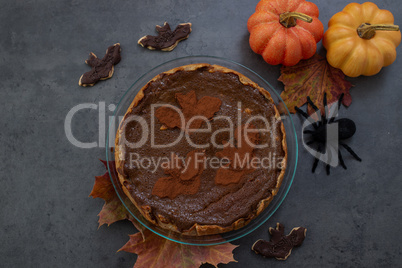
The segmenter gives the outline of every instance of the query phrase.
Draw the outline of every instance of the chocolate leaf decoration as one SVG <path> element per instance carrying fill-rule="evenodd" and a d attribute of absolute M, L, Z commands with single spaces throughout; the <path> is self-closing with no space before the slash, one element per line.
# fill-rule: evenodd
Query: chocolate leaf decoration
<path fill-rule="evenodd" d="M 163 27 L 156 25 L 156 31 L 158 32 L 158 36 L 153 36 L 149 35 L 142 37 L 138 42 L 138 44 L 151 50 L 155 50 L 170 51 L 174 49 L 180 41 L 187 38 L 191 32 L 191 23 L 187 23 L 179 24 L 174 31 L 172 31 L 169 24 L 165 22 Z"/>
<path fill-rule="evenodd" d="M 342 102 L 345 106 L 349 106 L 352 101 L 349 90 L 352 86 L 352 84 L 344 79 L 345 77 L 342 71 L 329 65 L 325 57 L 323 57 L 317 54 L 308 60 L 303 60 L 294 66 L 281 66 L 281 75 L 278 80 L 284 83 L 285 87 L 283 92 L 281 93 L 281 97 L 291 113 L 295 113 L 295 106 L 299 107 L 303 105 L 307 102 L 307 97 L 308 95 L 321 111 L 322 115 L 324 112 L 324 107 L 323 103 L 324 93 L 327 93 L 327 97 L 328 103 L 332 103 L 338 100 L 341 94 L 344 93 L 344 97 Z M 281 113 L 285 112 L 282 102 L 278 107 Z M 313 111 L 309 106 L 309 114 L 313 113 Z"/>
<path fill-rule="evenodd" d="M 206 263 L 212 264 L 216 267 L 220 263 L 236 262 L 232 252 L 237 246 L 230 243 L 226 243 L 213 246 L 199 246 L 185 245 L 165 239 L 148 230 L 144 230 L 144 236 L 138 233 L 129 236 L 130 240 L 118 251 L 124 251 L 136 254 L 138 255 L 134 268 L 157 268 L 161 267 L 168 268 L 174 268 L 178 267 L 183 268 L 198 268 L 201 264 Z"/>
<path fill-rule="evenodd" d="M 271 227 L 269 229 L 269 233 L 271 234 L 271 238 L 269 242 L 268 241 L 260 240 L 256 241 L 252 247 L 252 249 L 255 253 L 263 255 L 265 257 L 271 258 L 274 257 L 279 260 L 286 260 L 291 253 L 293 247 L 297 247 L 301 245 L 305 238 L 307 229 L 303 227 L 299 227 L 293 228 L 291 232 L 287 235 L 284 235 L 284 226 L 278 222 L 275 229 Z"/>
<path fill-rule="evenodd" d="M 173 199 L 181 194 L 186 195 L 191 195 L 197 193 L 200 185 L 200 176 L 204 170 L 204 166 L 203 161 L 199 160 L 204 159 L 205 155 L 202 151 L 194 150 L 187 154 L 186 158 L 183 162 L 177 155 L 173 154 L 171 159 L 169 163 L 169 167 L 164 170 L 167 175 L 171 175 L 168 177 L 163 177 L 158 179 L 153 188 L 152 194 L 161 197 L 161 198 L 166 197 Z"/>
<path fill-rule="evenodd" d="M 242 176 L 249 172 L 253 171 L 252 167 L 250 166 L 250 162 L 253 157 L 253 151 L 255 146 L 258 142 L 259 138 L 259 134 L 255 132 L 247 132 L 247 137 L 245 131 L 245 126 L 243 125 L 236 128 L 235 132 L 235 136 L 236 144 L 233 142 L 229 142 L 225 141 L 224 144 L 225 146 L 223 150 L 216 153 L 216 156 L 220 158 L 225 158 L 229 160 L 229 164 L 223 167 L 219 168 L 215 177 L 215 184 L 220 185 L 227 185 L 233 183 L 239 183 Z M 255 129 L 253 125 L 249 125 L 248 129 Z"/>
<path fill-rule="evenodd" d="M 89 58 L 85 61 L 92 69 L 81 76 L 79 80 L 79 85 L 84 87 L 88 86 L 92 86 L 100 80 L 104 80 L 112 77 L 114 70 L 114 66 L 120 62 L 121 58 L 120 51 L 121 53 L 121 48 L 119 43 L 117 43 L 107 49 L 105 56 L 101 59 L 97 58 L 95 54 L 91 52 Z"/>
<path fill-rule="evenodd" d="M 185 130 L 187 122 L 195 116 L 202 116 L 207 120 L 212 118 L 216 112 L 218 112 L 222 103 L 220 99 L 214 97 L 206 96 L 203 97 L 198 101 L 194 90 L 193 90 L 186 94 L 176 93 L 175 96 L 179 104 L 182 109 L 182 113 L 184 117 L 184 123 L 179 113 L 175 110 L 167 106 L 163 106 L 157 109 L 155 115 L 161 123 L 165 125 L 169 128 L 173 128 L 177 127 Z M 189 128 L 192 129 L 196 129 L 200 128 L 205 120 L 197 118 L 191 121 Z"/>

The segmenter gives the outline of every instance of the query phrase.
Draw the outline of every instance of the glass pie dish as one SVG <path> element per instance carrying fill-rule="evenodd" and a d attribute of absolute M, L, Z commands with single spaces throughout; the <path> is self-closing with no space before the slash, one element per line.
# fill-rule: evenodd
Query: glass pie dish
<path fill-rule="evenodd" d="M 252 232 L 268 220 L 275 212 L 279 207 L 285 198 L 290 188 L 293 181 L 297 165 L 298 149 L 296 133 L 292 119 L 285 107 L 286 112 L 281 117 L 286 133 L 286 138 L 288 154 L 287 159 L 287 167 L 281 185 L 278 192 L 268 206 L 255 218 L 246 225 L 236 230 L 216 235 L 192 236 L 182 234 L 164 229 L 146 220 L 135 206 L 128 198 L 126 198 L 116 171 L 108 162 L 115 160 L 115 156 L 109 149 L 109 141 L 112 140 L 116 132 L 116 127 L 113 122 L 109 125 L 106 148 L 106 157 L 108 165 L 108 171 L 117 194 L 125 207 L 134 218 L 145 227 L 158 235 L 175 242 L 191 245 L 215 245 L 236 240 Z M 152 78 L 161 73 L 183 65 L 202 63 L 214 64 L 222 66 L 240 73 L 247 77 L 269 92 L 276 106 L 281 103 L 285 106 L 280 96 L 272 86 L 255 72 L 248 68 L 235 62 L 222 58 L 207 56 L 190 56 L 176 59 L 166 62 L 148 71 L 142 76 L 126 91 L 116 107 L 114 114 L 114 118 L 122 119 L 134 98 L 143 86 L 147 84 Z"/>

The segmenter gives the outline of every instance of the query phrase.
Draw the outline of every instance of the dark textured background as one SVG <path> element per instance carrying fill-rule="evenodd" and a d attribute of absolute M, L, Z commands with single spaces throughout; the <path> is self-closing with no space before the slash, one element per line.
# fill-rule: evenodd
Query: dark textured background
<path fill-rule="evenodd" d="M 103 204 L 102 200 L 88 197 L 94 182 L 94 176 L 104 174 L 104 169 L 98 158 L 105 158 L 104 148 L 80 149 L 70 144 L 64 132 L 64 119 L 70 109 L 80 103 L 97 103 L 115 104 L 134 81 L 151 68 L 166 61 L 179 57 L 198 54 L 220 56 L 236 61 L 256 71 L 280 92 L 284 87 L 277 79 L 280 73 L 280 66 L 270 66 L 249 49 L 246 23 L 258 1 L 209 0 L 199 1 L 103 1 L 80 2 L 76 1 L 3 1 L 0 10 L 0 110 L 1 177 L 0 182 L 0 258 L 2 267 L 132 267 L 137 256 L 125 252 L 115 253 L 135 230 L 128 222 L 120 222 L 97 230 L 97 215 Z M 355 120 L 357 127 L 356 135 L 347 142 L 363 158 L 361 164 L 345 154 L 348 171 L 339 167 L 331 170 L 332 174 L 327 177 L 321 164 L 315 174 L 310 173 L 313 158 L 300 146 L 299 164 L 293 185 L 281 207 L 267 223 L 248 236 L 234 242 L 240 246 L 233 251 L 237 262 L 219 267 L 269 266 L 280 267 L 398 267 L 402 262 L 401 229 L 402 211 L 402 177 L 400 170 L 402 81 L 402 55 L 398 55 L 394 64 L 384 69 L 377 76 L 348 79 L 356 86 L 350 91 L 354 102 L 348 109 L 342 108 L 340 114 Z M 259 238 L 268 239 L 268 226 L 274 226 L 277 221 L 284 223 L 288 231 L 295 226 L 305 226 L 309 231 L 303 246 L 295 250 L 286 262 L 263 258 L 250 251 L 251 245 Z M 91 88 L 78 87 L 78 78 L 89 69 L 84 62 L 89 52 L 102 56 L 106 48 L 117 42 L 122 44 L 122 62 L 116 67 L 114 77 Z M 181 22 L 193 22 L 193 31 L 188 39 L 171 52 L 150 51 L 137 45 L 137 39 L 147 34 L 154 34 L 154 26 L 167 21 L 174 27 Z M 97 111 L 86 110 L 77 114 L 73 122 L 73 134 L 82 141 L 92 141 L 98 138 Z M 320 9 L 320 18 L 326 29 L 329 18 L 350 2 L 346 0 L 314 0 Z M 376 1 L 381 8 L 391 10 L 395 16 L 402 14 L 402 9 L 397 0 Z M 301 118 L 294 116 L 299 136 Z M 400 16 L 395 24 L 402 24 Z M 320 42 L 319 53 L 324 53 Z"/>

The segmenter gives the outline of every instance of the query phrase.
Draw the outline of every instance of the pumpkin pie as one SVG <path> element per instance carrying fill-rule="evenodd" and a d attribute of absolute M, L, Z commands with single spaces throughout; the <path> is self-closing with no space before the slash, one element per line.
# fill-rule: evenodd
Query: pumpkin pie
<path fill-rule="evenodd" d="M 115 144 L 116 169 L 124 192 L 147 220 L 165 229 L 188 235 L 198 236 L 221 233 L 239 229 L 247 224 L 264 210 L 278 192 L 285 173 L 287 161 L 287 151 L 285 130 L 277 109 L 269 93 L 264 89 L 240 73 L 222 66 L 201 63 L 178 67 L 160 74 L 149 81 L 137 94 L 128 109 L 118 129 Z"/>

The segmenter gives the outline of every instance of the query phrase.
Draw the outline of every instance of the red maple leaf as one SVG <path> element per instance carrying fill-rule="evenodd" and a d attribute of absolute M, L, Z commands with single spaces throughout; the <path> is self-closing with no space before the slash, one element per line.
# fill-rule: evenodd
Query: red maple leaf
<path fill-rule="evenodd" d="M 327 93 L 327 99 L 328 103 L 332 103 L 338 100 L 341 94 L 344 93 L 343 101 L 342 102 L 345 106 L 349 106 L 352 101 L 349 91 L 353 84 L 345 80 L 345 76 L 342 71 L 329 65 L 325 57 L 323 57 L 317 54 L 308 60 L 303 60 L 294 66 L 281 66 L 281 75 L 278 80 L 284 83 L 285 87 L 283 92 L 280 95 L 286 105 L 291 113 L 296 113 L 294 106 L 301 107 L 307 102 L 307 97 L 308 95 L 320 110 L 322 115 L 324 112 L 324 107 L 323 103 L 324 93 Z M 285 112 L 282 102 L 278 107 L 281 113 Z M 309 106 L 309 114 L 313 112 Z"/>
<path fill-rule="evenodd" d="M 214 97 L 206 96 L 203 97 L 198 101 L 194 90 L 193 90 L 186 94 L 176 93 L 175 96 L 182 110 L 182 114 L 184 117 L 184 121 L 177 111 L 168 106 L 163 106 L 157 109 L 155 114 L 159 121 L 163 124 L 169 128 L 173 128 L 177 127 L 185 130 L 187 122 L 196 116 L 201 116 L 208 120 L 212 118 L 216 112 L 218 112 L 222 103 L 220 99 Z M 200 128 L 202 124 L 205 120 L 198 118 L 194 118 L 189 127 L 189 129 L 196 129 Z"/>

